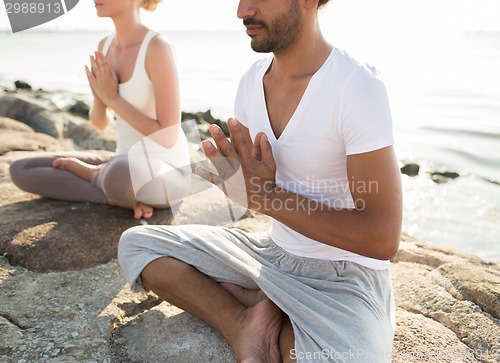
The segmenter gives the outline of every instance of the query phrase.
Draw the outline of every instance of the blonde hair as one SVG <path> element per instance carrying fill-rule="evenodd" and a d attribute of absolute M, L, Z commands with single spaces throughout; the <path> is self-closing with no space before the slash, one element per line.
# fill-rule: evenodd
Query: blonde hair
<path fill-rule="evenodd" d="M 143 0 L 143 3 L 142 8 L 146 10 L 147 11 L 154 11 L 162 0 Z"/>

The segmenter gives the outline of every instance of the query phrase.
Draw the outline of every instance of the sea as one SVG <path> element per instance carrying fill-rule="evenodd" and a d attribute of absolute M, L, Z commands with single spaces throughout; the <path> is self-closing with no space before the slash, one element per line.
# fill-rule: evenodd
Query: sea
<path fill-rule="evenodd" d="M 419 175 L 411 177 L 403 174 L 404 198 L 404 216 L 403 231 L 419 239 L 440 245 L 456 247 L 492 261 L 500 261 L 500 31 L 464 31 L 441 37 L 414 38 L 392 44 L 374 44 L 357 40 L 351 44 L 348 39 L 340 38 L 332 45 L 343 48 L 357 59 L 375 66 L 380 72 L 387 87 L 392 109 L 396 151 L 401 164 L 415 163 L 420 166 Z M 254 61 L 267 55 L 252 53 L 246 36 L 242 30 L 171 30 L 163 32 L 171 41 L 175 51 L 181 86 L 182 107 L 184 111 L 200 111 L 211 110 L 215 117 L 225 119 L 233 115 L 233 101 L 240 77 Z M 14 34 L 0 31 L 0 86 L 11 88 L 14 80 L 23 79 L 34 87 L 58 92 L 54 101 L 62 107 L 74 98 L 91 99 L 84 68 L 97 44 L 109 32 L 101 31 L 26 31 Z M 438 183 L 431 178 L 431 172 L 457 172 L 457 178 L 440 178 Z"/>

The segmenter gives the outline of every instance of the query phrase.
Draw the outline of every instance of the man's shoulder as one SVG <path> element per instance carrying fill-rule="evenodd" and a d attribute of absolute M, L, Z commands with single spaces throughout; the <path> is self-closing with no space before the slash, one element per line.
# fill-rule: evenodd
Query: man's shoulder
<path fill-rule="evenodd" d="M 368 63 L 358 60 L 342 49 L 337 49 L 332 66 L 337 77 L 342 75 L 347 83 L 363 83 L 367 82 L 369 83 L 375 80 L 380 80 L 380 73 L 376 68 Z"/>

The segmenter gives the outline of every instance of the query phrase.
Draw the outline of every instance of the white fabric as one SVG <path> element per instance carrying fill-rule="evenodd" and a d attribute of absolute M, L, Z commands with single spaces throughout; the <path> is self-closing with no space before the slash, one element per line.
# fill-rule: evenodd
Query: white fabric
<path fill-rule="evenodd" d="M 173 126 L 161 131 L 165 136 L 158 135 L 158 139 L 167 139 L 166 134 L 174 132 L 178 134 L 176 143 L 173 147 L 167 148 L 155 142 L 150 138 L 146 138 L 143 134 L 130 125 L 126 120 L 117 115 L 116 119 L 118 135 L 117 142 L 116 155 L 120 155 L 129 153 L 129 157 L 134 157 L 138 152 L 138 157 L 146 157 L 164 162 L 179 169 L 188 170 L 190 163 L 189 154 L 186 137 L 181 127 Z M 145 66 L 146 55 L 149 43 L 158 33 L 150 29 L 143 40 L 137 56 L 132 75 L 130 79 L 124 83 L 119 83 L 119 92 L 120 96 L 150 118 L 156 119 L 156 112 L 155 97 L 153 85 L 147 73 Z M 111 36 L 106 39 L 103 49 L 103 54 L 106 55 L 108 51 L 114 36 Z"/>
<path fill-rule="evenodd" d="M 235 103 L 235 116 L 243 124 L 248 127 L 253 139 L 260 130 L 267 135 L 272 147 L 277 166 L 277 182 L 288 190 L 335 208 L 346 209 L 355 207 L 349 188 L 346 169 L 347 155 L 363 153 L 376 150 L 393 144 L 392 125 L 391 115 L 386 90 L 375 69 L 357 62 L 342 50 L 334 49 L 323 65 L 312 77 L 296 110 L 280 137 L 276 139 L 269 122 L 262 79 L 272 62 L 272 57 L 256 62 L 241 79 Z M 278 221 L 273 220 L 270 234 L 275 243 L 289 252 L 301 256 L 322 259 L 351 261 L 373 269 L 387 269 L 389 262 L 369 258 L 325 244 L 307 237 Z"/>

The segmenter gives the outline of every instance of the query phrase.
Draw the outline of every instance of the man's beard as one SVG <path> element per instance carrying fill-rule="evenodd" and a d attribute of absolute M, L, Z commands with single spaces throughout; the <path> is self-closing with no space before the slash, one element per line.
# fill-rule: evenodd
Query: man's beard
<path fill-rule="evenodd" d="M 251 47 L 255 52 L 264 53 L 275 52 L 284 49 L 294 42 L 298 36 L 302 28 L 302 16 L 298 0 L 293 0 L 291 6 L 286 12 L 279 15 L 269 24 L 263 21 L 251 18 L 243 20 L 245 25 L 256 24 L 262 25 L 267 32 L 267 37 L 261 40 L 251 39 Z"/>

